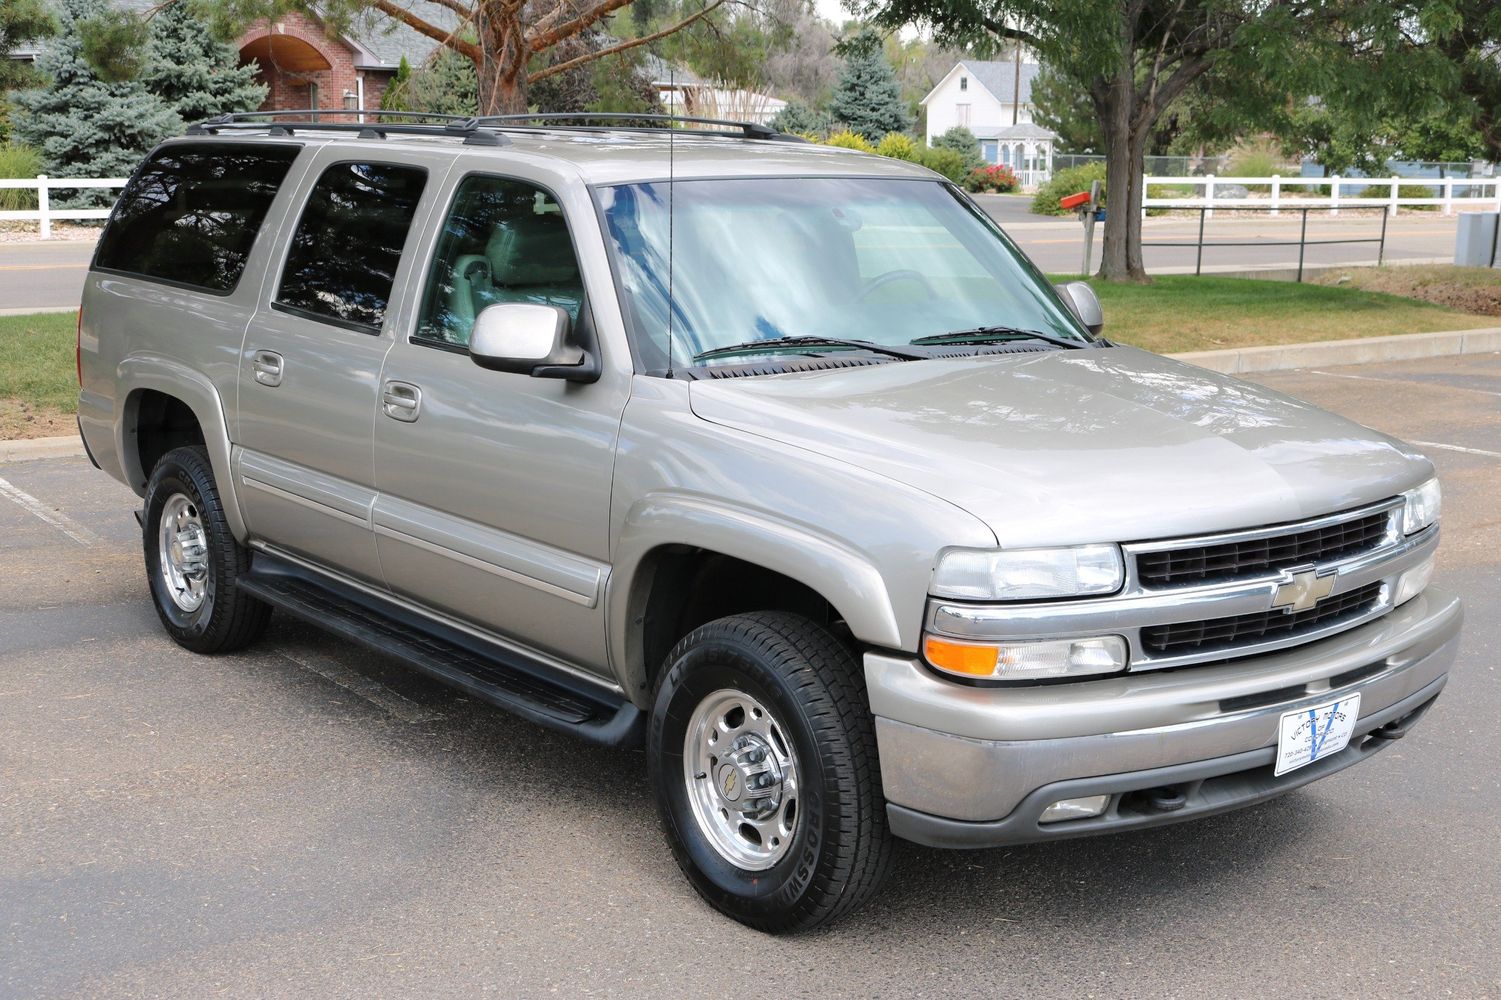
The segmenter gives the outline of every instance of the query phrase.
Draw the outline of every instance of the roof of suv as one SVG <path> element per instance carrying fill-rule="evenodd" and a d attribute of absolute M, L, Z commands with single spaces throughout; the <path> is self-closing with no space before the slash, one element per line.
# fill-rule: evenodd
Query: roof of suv
<path fill-rule="evenodd" d="M 573 168 L 587 184 L 608 184 L 665 179 L 670 175 L 677 179 L 777 176 L 858 176 L 935 180 L 940 176 L 915 163 L 841 148 L 794 141 L 748 138 L 683 130 L 635 131 L 604 129 L 507 128 L 499 131 L 501 145 L 464 145 L 461 137 L 441 134 L 417 135 L 392 132 L 385 138 L 365 138 L 349 132 L 319 129 L 317 124 L 287 123 L 297 141 L 335 144 L 362 149 L 432 148 L 437 144 L 481 155 L 537 157 L 552 161 L 560 168 Z M 287 136 L 270 134 L 269 130 L 213 134 L 212 141 L 255 142 L 286 142 Z M 202 141 L 210 137 L 194 135 L 188 141 Z"/>

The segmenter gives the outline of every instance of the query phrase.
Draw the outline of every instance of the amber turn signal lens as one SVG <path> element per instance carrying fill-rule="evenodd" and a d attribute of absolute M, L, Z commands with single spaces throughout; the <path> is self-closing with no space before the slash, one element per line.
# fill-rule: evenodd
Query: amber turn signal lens
<path fill-rule="evenodd" d="M 1000 651 L 993 645 L 976 645 L 945 640 L 930 635 L 925 638 L 924 651 L 928 662 L 938 668 L 956 673 L 977 676 L 994 676 Z"/>

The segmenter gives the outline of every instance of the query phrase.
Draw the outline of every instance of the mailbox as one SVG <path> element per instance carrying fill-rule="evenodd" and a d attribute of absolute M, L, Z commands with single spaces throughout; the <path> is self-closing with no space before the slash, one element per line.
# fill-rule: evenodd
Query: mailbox
<path fill-rule="evenodd" d="M 1091 200 L 1091 196 L 1090 192 L 1079 192 L 1060 199 L 1060 207 L 1066 210 L 1072 210 L 1080 208 L 1088 204 Z"/>

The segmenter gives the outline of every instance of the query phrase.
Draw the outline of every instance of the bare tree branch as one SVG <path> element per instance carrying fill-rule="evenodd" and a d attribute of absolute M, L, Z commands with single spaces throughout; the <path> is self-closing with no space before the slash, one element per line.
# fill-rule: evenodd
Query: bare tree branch
<path fill-rule="evenodd" d="M 724 4 L 727 0 L 713 0 L 713 2 L 694 14 L 666 28 L 642 37 L 624 42 L 553 65 L 530 75 L 529 81 L 537 81 L 609 55 L 625 51 L 646 44 L 673 33 L 691 24 Z"/>
<path fill-rule="evenodd" d="M 478 63 L 482 55 L 480 47 L 459 37 L 455 31 L 434 25 L 391 0 L 371 0 L 371 6 L 425 36 L 435 40 L 464 56 Z"/>
<path fill-rule="evenodd" d="M 529 51 L 534 53 L 550 47 L 562 39 L 576 35 L 615 11 L 629 4 L 632 0 L 600 0 L 592 5 L 579 10 L 570 20 L 561 19 L 568 10 L 568 4 L 561 4 L 533 25 L 526 34 L 526 44 Z"/>

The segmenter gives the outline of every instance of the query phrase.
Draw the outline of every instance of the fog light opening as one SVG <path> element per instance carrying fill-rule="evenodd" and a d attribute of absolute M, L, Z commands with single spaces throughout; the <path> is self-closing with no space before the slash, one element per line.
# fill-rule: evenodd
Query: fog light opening
<path fill-rule="evenodd" d="M 1110 794 L 1100 794 L 1059 800 L 1051 804 L 1044 810 L 1039 818 L 1039 822 L 1044 824 L 1091 818 L 1103 814 L 1109 804 Z"/>

